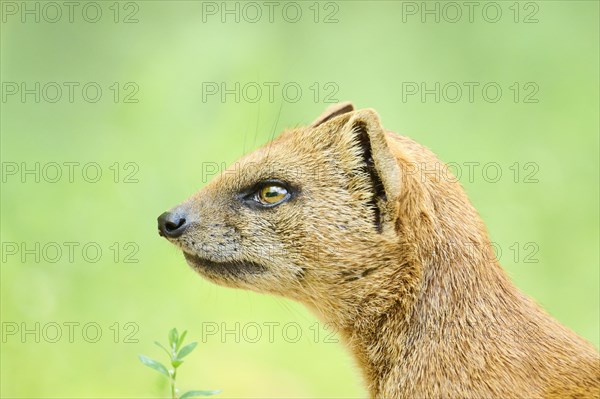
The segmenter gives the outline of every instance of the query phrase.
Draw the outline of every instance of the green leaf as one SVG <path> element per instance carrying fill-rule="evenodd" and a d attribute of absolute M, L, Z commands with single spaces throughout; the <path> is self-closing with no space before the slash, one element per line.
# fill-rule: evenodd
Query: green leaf
<path fill-rule="evenodd" d="M 159 342 L 155 341 L 154 342 L 154 343 L 165 351 L 170 358 L 171 356 L 171 352 L 161 344 Z"/>
<path fill-rule="evenodd" d="M 139 358 L 142 363 L 147 366 L 155 370 L 164 375 L 170 379 L 171 377 L 170 373 L 169 372 L 165 366 L 159 362 L 147 357 L 143 355 L 139 355 Z"/>
<path fill-rule="evenodd" d="M 221 390 L 197 390 L 193 391 L 189 391 L 183 394 L 179 399 L 186 399 L 203 396 L 209 396 L 217 394 L 221 392 Z"/>
<path fill-rule="evenodd" d="M 173 360 L 171 363 L 171 365 L 175 368 L 179 367 L 183 362 L 183 360 Z"/>
<path fill-rule="evenodd" d="M 178 352 L 177 357 L 176 359 L 179 360 L 183 358 L 193 351 L 197 345 L 197 342 L 193 342 L 185 346 Z"/>
<path fill-rule="evenodd" d="M 180 336 L 176 346 L 176 350 L 177 352 L 183 343 L 185 337 L 187 333 L 187 330 L 185 330 Z"/>
<path fill-rule="evenodd" d="M 176 328 L 173 328 L 169 333 L 169 343 L 171 348 L 176 348 L 176 347 L 178 340 L 178 333 Z"/>

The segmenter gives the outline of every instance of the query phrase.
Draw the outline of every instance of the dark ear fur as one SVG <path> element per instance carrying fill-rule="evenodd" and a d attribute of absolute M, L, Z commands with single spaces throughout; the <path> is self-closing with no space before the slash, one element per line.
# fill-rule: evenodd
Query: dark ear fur
<path fill-rule="evenodd" d="M 348 121 L 345 129 L 354 135 L 353 142 L 360 148 L 365 172 L 367 173 L 372 183 L 373 193 L 371 204 L 376 212 L 374 223 L 378 231 L 382 232 L 387 225 L 393 228 L 393 223 L 398 215 L 398 201 L 400 193 L 400 169 L 387 140 L 385 132 L 375 111 L 370 109 L 355 111 Z"/>
<path fill-rule="evenodd" d="M 347 101 L 329 106 L 309 127 L 316 127 L 339 115 L 346 114 L 344 113 L 353 112 L 354 108 L 351 102 Z"/>

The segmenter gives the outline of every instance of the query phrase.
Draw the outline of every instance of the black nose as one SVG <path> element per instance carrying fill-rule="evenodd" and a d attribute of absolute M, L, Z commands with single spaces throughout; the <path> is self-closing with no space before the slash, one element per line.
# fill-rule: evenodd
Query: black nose
<path fill-rule="evenodd" d="M 158 217 L 158 224 L 159 234 L 164 237 L 175 238 L 181 236 L 188 226 L 185 215 L 180 213 L 165 212 Z"/>

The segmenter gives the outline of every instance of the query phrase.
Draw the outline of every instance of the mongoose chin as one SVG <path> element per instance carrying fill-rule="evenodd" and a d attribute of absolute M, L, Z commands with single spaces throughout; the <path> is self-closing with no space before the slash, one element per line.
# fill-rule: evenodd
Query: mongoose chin
<path fill-rule="evenodd" d="M 594 347 L 551 317 L 513 285 L 497 261 L 484 224 L 459 183 L 447 170 L 436 175 L 441 161 L 426 147 L 384 129 L 374 109 L 355 110 L 349 102 L 331 106 L 309 126 L 286 130 L 273 141 L 247 155 L 183 203 L 158 217 L 159 233 L 182 250 L 189 265 L 201 275 L 217 284 L 283 296 L 302 302 L 321 319 L 335 326 L 358 363 L 371 398 L 598 398 L 600 394 L 600 357 Z"/>

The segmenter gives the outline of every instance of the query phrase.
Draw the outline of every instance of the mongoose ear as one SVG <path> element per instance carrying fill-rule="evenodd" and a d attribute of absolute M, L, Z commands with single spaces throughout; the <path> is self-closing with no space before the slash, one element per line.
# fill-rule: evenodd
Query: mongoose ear
<path fill-rule="evenodd" d="M 337 116 L 345 113 L 352 112 L 354 108 L 351 102 L 347 101 L 329 106 L 310 126 L 314 128 L 331 119 Z"/>
<path fill-rule="evenodd" d="M 373 190 L 372 204 L 376 211 L 375 225 L 380 233 L 385 226 L 393 226 L 398 214 L 398 210 L 401 186 L 400 168 L 386 137 L 386 133 L 381 123 L 377 112 L 371 109 L 361 109 L 352 114 L 346 124 L 345 131 L 350 131 L 354 136 L 353 141 L 361 153 L 365 171 L 367 172 L 372 184 Z"/>

